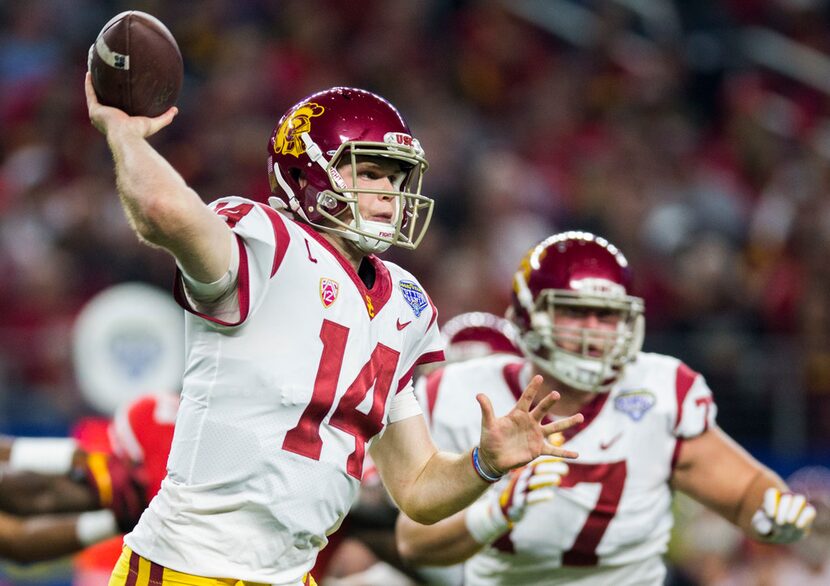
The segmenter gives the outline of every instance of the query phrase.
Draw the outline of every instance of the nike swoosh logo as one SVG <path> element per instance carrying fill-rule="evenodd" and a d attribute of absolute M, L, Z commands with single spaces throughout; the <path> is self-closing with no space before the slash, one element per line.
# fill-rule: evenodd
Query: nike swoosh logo
<path fill-rule="evenodd" d="M 618 441 L 622 435 L 622 432 L 620 432 L 608 442 L 601 442 L 599 446 L 601 450 L 605 450 L 609 449 L 612 445 Z"/>
<path fill-rule="evenodd" d="M 404 329 L 413 322 L 411 320 L 404 323 L 401 323 L 400 319 L 398 318 L 396 325 L 398 330 L 400 331 Z"/>

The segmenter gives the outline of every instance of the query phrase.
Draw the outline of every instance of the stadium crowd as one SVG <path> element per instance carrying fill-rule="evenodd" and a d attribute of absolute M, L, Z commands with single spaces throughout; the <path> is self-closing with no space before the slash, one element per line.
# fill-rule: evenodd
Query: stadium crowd
<path fill-rule="evenodd" d="M 625 2 L 554 2 L 579 27 L 553 22 L 543 3 L 484 0 L 365 1 L 360 8 L 334 0 L 212 0 L 204 2 L 34 0 L 0 4 L 0 295 L 0 430 L 18 434 L 62 434 L 87 410 L 70 369 L 70 330 L 79 308 L 103 287 L 132 279 L 170 288 L 173 276 L 167 257 L 140 246 L 121 213 L 106 146 L 89 124 L 81 86 L 88 48 L 103 23 L 120 10 L 143 9 L 159 17 L 175 34 L 184 56 L 186 77 L 176 122 L 153 142 L 198 192 L 212 199 L 233 193 L 265 201 L 270 193 L 264 171 L 268 132 L 295 97 L 336 84 L 369 88 L 390 99 L 405 112 L 431 163 L 423 191 L 436 199 L 434 222 L 418 252 L 390 252 L 387 256 L 418 275 L 445 319 L 471 309 L 503 314 L 516 261 L 533 244 L 557 230 L 586 229 L 609 238 L 624 249 L 634 269 L 636 293 L 646 299 L 648 335 L 646 347 L 678 356 L 705 375 L 719 400 L 719 425 L 786 475 L 802 463 L 827 464 L 830 453 L 830 295 L 830 102 L 820 80 L 822 54 L 830 55 L 830 8 L 822 1 L 745 0 L 650 3 L 652 11 L 635 11 Z M 802 60 L 773 64 L 766 58 L 775 38 L 818 52 L 806 74 Z"/>

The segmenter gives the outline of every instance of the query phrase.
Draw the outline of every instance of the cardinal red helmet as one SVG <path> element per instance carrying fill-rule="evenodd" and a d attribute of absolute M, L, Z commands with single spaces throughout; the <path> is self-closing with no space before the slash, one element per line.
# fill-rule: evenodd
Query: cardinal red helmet
<path fill-rule="evenodd" d="M 108 429 L 109 438 L 114 453 L 130 461 L 139 468 L 142 479 L 147 484 L 147 502 L 157 493 L 166 474 L 166 467 L 173 438 L 175 419 L 179 404 L 179 396 L 172 394 L 158 394 L 141 396 L 122 407 L 116 413 Z"/>
<path fill-rule="evenodd" d="M 428 166 L 421 146 L 396 108 L 383 98 L 366 90 L 344 87 L 335 87 L 306 97 L 289 109 L 276 125 L 269 143 L 268 171 L 273 196 L 269 201 L 274 208 L 290 210 L 296 218 L 322 230 L 337 233 L 353 241 L 365 252 L 381 252 L 391 245 L 414 249 L 422 239 L 431 219 L 433 200 L 420 194 L 423 174 Z M 361 188 L 360 193 L 374 193 L 395 197 L 397 212 L 391 223 L 364 220 L 358 212 L 357 198 L 358 190 L 350 187 L 338 171 L 342 165 L 351 164 L 352 174 L 350 186 L 357 185 L 356 163 L 359 157 L 381 157 L 399 162 L 402 169 L 391 190 Z M 351 209 L 351 217 L 343 212 Z"/>
<path fill-rule="evenodd" d="M 644 303 L 641 298 L 629 296 L 630 274 L 627 261 L 621 252 L 606 240 L 586 232 L 566 232 L 549 237 L 528 252 L 515 275 L 510 315 L 519 331 L 521 351 L 540 368 L 564 383 L 576 389 L 593 392 L 607 392 L 622 373 L 623 366 L 635 358 L 642 346 L 644 327 Z M 611 315 L 616 328 L 612 330 L 582 327 L 567 327 L 557 323 L 557 315 L 575 311 L 596 312 Z"/>
<path fill-rule="evenodd" d="M 441 331 L 445 342 L 445 355 L 447 362 L 455 362 L 497 353 L 520 354 L 515 327 L 507 319 L 485 312 L 471 312 L 458 315 L 446 322 Z"/>

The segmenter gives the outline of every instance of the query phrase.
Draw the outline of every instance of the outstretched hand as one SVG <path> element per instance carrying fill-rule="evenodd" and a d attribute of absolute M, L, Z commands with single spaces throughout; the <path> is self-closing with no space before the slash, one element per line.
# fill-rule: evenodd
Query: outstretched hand
<path fill-rule="evenodd" d="M 94 127 L 107 136 L 108 134 L 117 128 L 143 138 L 149 137 L 170 124 L 179 111 L 176 107 L 172 107 L 161 115 L 153 118 L 141 116 L 130 116 L 120 109 L 100 104 L 93 88 L 91 74 L 87 71 L 85 79 L 85 91 L 88 110 L 90 120 Z"/>
<path fill-rule="evenodd" d="M 476 395 L 482 414 L 482 426 L 479 453 L 483 465 L 493 473 L 501 475 L 512 469 L 522 466 L 542 455 L 571 459 L 579 457 L 576 452 L 555 446 L 546 439 L 550 435 L 567 429 L 582 422 L 584 418 L 581 413 L 552 423 L 543 424 L 542 421 L 559 398 L 559 393 L 552 391 L 533 406 L 534 400 L 542 388 L 543 376 L 535 375 L 511 411 L 502 417 L 496 417 L 490 400 L 483 394 Z"/>

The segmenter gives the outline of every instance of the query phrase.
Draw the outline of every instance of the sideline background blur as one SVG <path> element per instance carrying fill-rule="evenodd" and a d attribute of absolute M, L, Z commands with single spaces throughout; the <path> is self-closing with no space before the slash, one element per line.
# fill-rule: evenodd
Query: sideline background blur
<path fill-rule="evenodd" d="M 64 434 L 75 419 L 89 412 L 77 390 L 70 363 L 70 325 L 83 303 L 106 286 L 133 279 L 170 289 L 174 265 L 166 255 L 140 245 L 124 221 L 104 140 L 88 123 L 82 89 L 88 47 L 106 21 L 121 10 L 142 9 L 165 21 L 181 45 L 186 75 L 178 118 L 152 142 L 207 201 L 229 193 L 267 199 L 265 156 L 269 134 L 282 111 L 306 94 L 331 85 L 355 85 L 380 93 L 400 108 L 424 147 L 430 164 L 423 191 L 436 199 L 436 217 L 420 250 L 387 255 L 420 276 L 445 320 L 462 311 L 483 310 L 501 314 L 507 302 L 511 276 L 526 249 L 554 231 L 588 228 L 618 244 L 633 265 L 637 294 L 647 298 L 647 349 L 677 355 L 706 376 L 720 406 L 720 426 L 784 476 L 805 464 L 830 464 L 830 51 L 830 7 L 825 0 L 479 0 L 362 1 L 310 0 L 105 1 L 101 0 L 0 1 L 0 343 L 0 431 L 16 434 Z"/>

